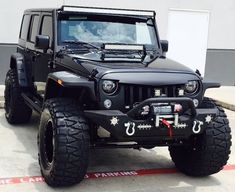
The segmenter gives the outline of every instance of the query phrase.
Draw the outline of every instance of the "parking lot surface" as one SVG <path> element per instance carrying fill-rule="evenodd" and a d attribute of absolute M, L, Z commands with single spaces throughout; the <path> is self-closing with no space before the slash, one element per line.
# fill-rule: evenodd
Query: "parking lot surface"
<path fill-rule="evenodd" d="M 0 109 L 0 144 L 1 148 L 0 159 L 0 191 L 3 192 L 38 192 L 63 191 L 70 192 L 74 191 L 78 192 L 95 192 L 99 191 L 106 192 L 119 192 L 123 191 L 128 192 L 141 192 L 150 191 L 179 192 L 183 192 L 187 191 L 194 192 L 224 192 L 235 192 L 235 186 L 234 180 L 235 176 L 235 147 L 233 146 L 229 161 L 227 167 L 219 173 L 205 178 L 192 178 L 178 172 L 175 168 L 170 158 L 166 147 L 160 147 L 149 150 L 143 149 L 141 151 L 130 149 L 101 149 L 91 150 L 90 159 L 89 173 L 86 179 L 81 183 L 72 187 L 62 188 L 54 188 L 49 187 L 42 181 L 37 158 L 37 133 L 39 116 L 34 114 L 29 124 L 18 126 L 11 126 L 6 122 L 3 109 Z M 235 112 L 230 111 L 226 111 L 228 115 L 234 139 L 235 117 Z"/>

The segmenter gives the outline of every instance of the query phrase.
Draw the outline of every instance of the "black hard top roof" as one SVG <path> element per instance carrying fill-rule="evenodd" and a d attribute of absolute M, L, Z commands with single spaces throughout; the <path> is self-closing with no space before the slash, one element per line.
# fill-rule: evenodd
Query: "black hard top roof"
<path fill-rule="evenodd" d="M 28 9 L 24 11 L 24 13 L 37 12 L 53 12 L 51 11 L 55 10 L 59 8 L 31 8 L 33 9 Z"/>

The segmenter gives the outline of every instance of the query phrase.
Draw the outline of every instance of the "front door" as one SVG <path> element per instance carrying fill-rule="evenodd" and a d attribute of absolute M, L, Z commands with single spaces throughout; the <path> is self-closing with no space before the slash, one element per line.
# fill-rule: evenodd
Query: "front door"
<path fill-rule="evenodd" d="M 50 37 L 50 44 L 49 49 L 45 52 L 42 50 L 36 50 L 35 60 L 33 65 L 34 81 L 38 91 L 43 93 L 45 91 L 45 87 L 47 79 L 48 74 L 53 71 L 51 70 L 50 64 L 53 59 L 52 41 L 53 35 L 52 36 L 53 32 L 52 17 L 51 15 L 42 15 L 41 20 L 39 27 L 39 34 L 42 35 L 46 35 Z"/>

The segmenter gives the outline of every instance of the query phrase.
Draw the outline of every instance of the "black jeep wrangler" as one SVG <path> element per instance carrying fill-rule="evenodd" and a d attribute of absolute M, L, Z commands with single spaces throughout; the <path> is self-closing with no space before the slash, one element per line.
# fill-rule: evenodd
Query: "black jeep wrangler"
<path fill-rule="evenodd" d="M 205 176 L 219 172 L 227 162 L 230 153 L 231 139 L 231 132 L 228 120 L 223 110 L 210 99 L 203 96 L 207 88 L 220 87 L 220 84 L 206 81 L 201 77 L 199 70 L 195 72 L 180 64 L 166 58 L 166 53 L 168 49 L 168 42 L 160 40 L 157 29 L 154 11 L 63 6 L 58 9 L 31 9 L 24 12 L 17 50 L 10 58 L 10 69 L 6 76 L 5 86 L 5 103 L 6 119 L 11 124 L 24 123 L 29 122 L 33 109 L 41 115 L 38 138 L 39 163 L 41 168 L 41 172 L 47 183 L 52 186 L 72 185 L 83 180 L 88 166 L 89 152 L 90 148 L 152 148 L 156 146 L 168 146 L 172 159 L 179 170 L 188 175 L 195 176 Z"/>

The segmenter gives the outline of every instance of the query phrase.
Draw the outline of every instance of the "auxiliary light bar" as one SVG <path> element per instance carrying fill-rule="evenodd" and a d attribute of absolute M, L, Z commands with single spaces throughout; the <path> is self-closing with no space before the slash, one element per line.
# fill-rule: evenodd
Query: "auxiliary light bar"
<path fill-rule="evenodd" d="M 145 10 L 140 10 L 122 9 L 109 8 L 93 7 L 86 7 L 68 6 L 62 6 L 62 11 L 74 12 L 97 13 L 109 14 L 126 15 L 132 15 L 143 16 L 147 16 L 154 17 L 155 15 L 155 11 Z"/>

